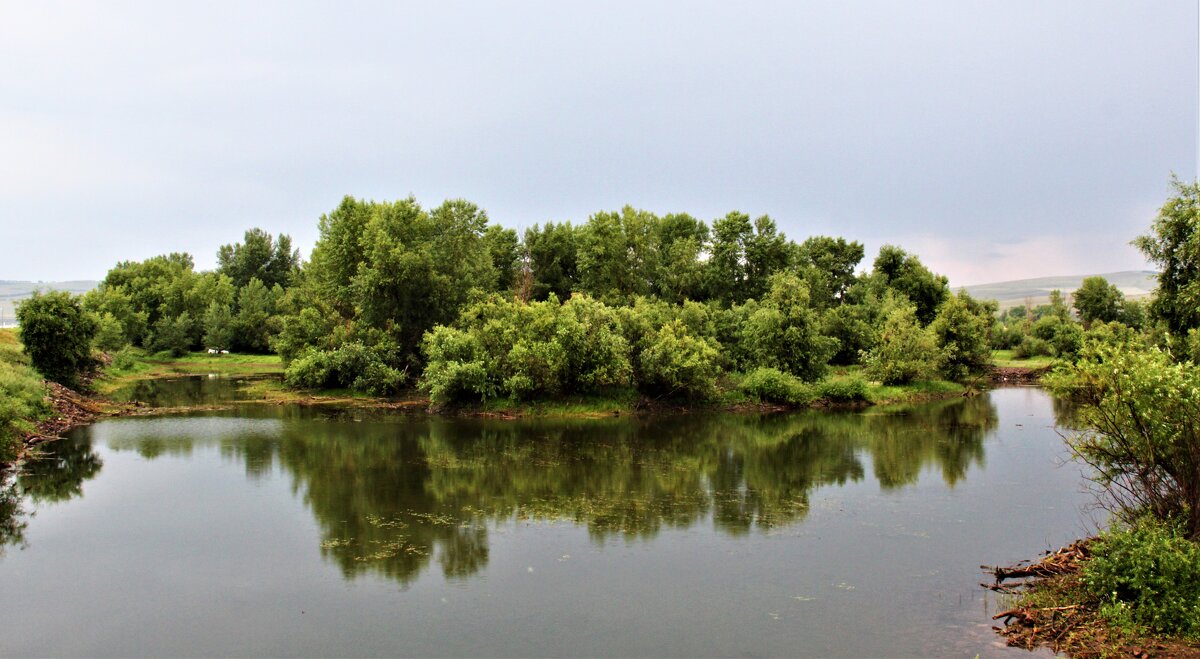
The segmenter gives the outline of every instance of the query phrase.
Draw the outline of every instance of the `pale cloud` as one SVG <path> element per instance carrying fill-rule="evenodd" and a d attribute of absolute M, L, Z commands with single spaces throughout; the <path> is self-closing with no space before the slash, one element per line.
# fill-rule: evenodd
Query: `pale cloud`
<path fill-rule="evenodd" d="M 1128 242 L 1128 237 L 1106 234 L 1047 234 L 1023 237 L 1014 241 L 998 242 L 985 237 L 949 239 L 933 235 L 915 236 L 904 242 L 905 249 L 918 254 L 926 265 L 936 272 L 947 275 L 954 287 L 985 283 L 1071 274 L 1095 274 L 1149 268 L 1144 259 Z"/>
<path fill-rule="evenodd" d="M 484 206 L 494 221 L 517 228 L 552 219 L 582 221 L 592 212 L 630 204 L 658 212 L 686 211 L 709 220 L 733 209 L 770 214 L 794 239 L 821 232 L 862 240 L 873 253 L 883 243 L 899 243 L 959 283 L 996 277 L 1112 271 L 1138 266 L 1126 242 L 1143 229 L 1166 194 L 1169 173 L 1196 174 L 1195 5 L 1181 0 L 1158 3 L 1154 12 L 1127 2 L 1013 2 L 929 0 L 900 3 L 402 3 L 215 2 L 7 3 L 0 11 L 0 210 L 0 279 L 99 278 L 114 261 L 183 249 L 208 268 L 216 248 L 253 226 L 291 234 L 305 251 L 316 237 L 316 220 L 345 194 L 386 200 L 413 194 L 426 205 L 461 196 Z"/>

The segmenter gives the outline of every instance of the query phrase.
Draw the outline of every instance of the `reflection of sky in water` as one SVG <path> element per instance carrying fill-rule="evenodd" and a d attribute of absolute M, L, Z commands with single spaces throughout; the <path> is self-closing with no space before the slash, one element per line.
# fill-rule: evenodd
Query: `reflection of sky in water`
<path fill-rule="evenodd" d="M 259 410 L 260 417 L 119 418 L 77 433 L 77 454 L 62 461 L 94 464 L 90 478 L 63 497 L 32 502 L 25 549 L 0 560 L 0 607 L 15 614 L 0 622 L 0 654 L 120 654 L 883 655 L 996 654 L 987 613 L 996 603 L 978 588 L 980 563 L 1014 562 L 1083 534 L 1079 468 L 1057 466 L 1065 456 L 1049 398 L 1037 390 L 1015 389 L 893 414 L 812 414 L 511 422 L 373 417 L 329 419 L 292 408 Z M 64 633 L 61 619 L 79 620 L 78 633 Z"/>
<path fill-rule="evenodd" d="M 132 417 L 120 418 L 97 424 L 89 429 L 93 442 L 119 450 L 135 447 L 138 442 L 150 439 L 164 439 L 205 443 L 214 443 L 236 438 L 241 435 L 279 435 L 284 423 L 278 419 L 227 417 L 201 417 L 156 417 L 140 418 Z"/>

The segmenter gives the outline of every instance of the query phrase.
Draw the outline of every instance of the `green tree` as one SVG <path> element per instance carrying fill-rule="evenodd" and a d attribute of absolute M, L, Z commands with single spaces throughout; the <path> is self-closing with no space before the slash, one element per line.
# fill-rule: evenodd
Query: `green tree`
<path fill-rule="evenodd" d="M 865 359 L 866 373 L 869 377 L 886 385 L 901 385 L 917 380 L 928 379 L 934 375 L 942 361 L 943 352 L 938 347 L 934 333 L 930 328 L 922 328 L 917 318 L 915 306 L 905 300 L 892 298 L 885 305 L 878 340 Z"/>
<path fill-rule="evenodd" d="M 655 288 L 659 267 L 659 219 L 651 213 L 626 206 L 618 212 L 601 212 L 592 215 L 579 231 L 578 266 L 580 290 L 609 304 L 627 303 L 637 296 L 648 295 Z"/>
<path fill-rule="evenodd" d="M 658 225 L 659 270 L 654 279 L 654 294 L 665 301 L 678 304 L 686 300 L 698 301 L 706 298 L 704 262 L 701 257 L 708 248 L 709 230 L 704 222 L 686 214 L 672 214 L 662 217 Z"/>
<path fill-rule="evenodd" d="M 527 230 L 524 235 L 524 243 L 533 279 L 532 296 L 533 300 L 546 300 L 551 294 L 562 300 L 568 299 L 578 283 L 578 230 L 568 222 L 560 223 L 547 222 L 544 226 L 535 225 Z"/>
<path fill-rule="evenodd" d="M 300 262 L 299 251 L 292 249 L 290 236 L 281 233 L 277 239 L 260 228 L 253 228 L 245 232 L 243 242 L 220 246 L 218 253 L 218 272 L 229 277 L 236 288 L 245 287 L 255 277 L 269 288 L 275 285 L 286 287 L 291 285 L 298 273 Z"/>
<path fill-rule="evenodd" d="M 746 319 L 741 329 L 740 338 L 749 357 L 749 367 L 773 367 L 790 373 L 806 381 L 815 381 L 824 375 L 829 359 L 837 349 L 837 341 L 820 333 L 820 317 L 809 305 L 807 285 L 794 274 L 784 272 L 772 276 L 770 291 L 763 301 Z"/>
<path fill-rule="evenodd" d="M 31 297 L 19 303 L 16 310 L 20 339 L 33 367 L 47 379 L 68 386 L 78 386 L 80 376 L 95 366 L 91 353 L 91 346 L 97 330 L 96 318 L 84 310 L 79 298 L 62 291 L 42 293 L 35 291 Z"/>
<path fill-rule="evenodd" d="M 849 242 L 842 238 L 835 238 L 823 236 L 815 236 L 807 239 L 797 247 L 797 263 L 806 269 L 806 276 L 815 307 L 826 308 L 840 305 L 846 302 L 850 289 L 857 281 L 855 269 L 864 257 L 864 249 L 862 244 L 855 241 Z"/>
<path fill-rule="evenodd" d="M 950 296 L 947 278 L 933 273 L 922 264 L 917 256 L 908 253 L 896 246 L 884 245 L 874 262 L 872 276 L 876 284 L 903 294 L 916 305 L 917 316 L 923 324 L 931 323 L 937 312 L 938 307 Z"/>
<path fill-rule="evenodd" d="M 244 352 L 265 353 L 270 351 L 270 339 L 273 334 L 273 318 L 276 312 L 277 301 L 283 294 L 283 289 L 276 284 L 274 288 L 268 288 L 266 284 L 255 277 L 250 279 L 248 283 L 238 291 L 236 315 L 232 319 L 233 332 L 232 341 L 224 347 Z"/>
<path fill-rule="evenodd" d="M 96 348 L 108 352 L 114 352 L 128 345 L 122 323 L 111 313 L 105 312 L 95 316 L 97 331 L 93 343 Z"/>
<path fill-rule="evenodd" d="M 715 299 L 728 306 L 745 302 L 750 296 L 748 291 L 745 246 L 751 236 L 753 229 L 749 215 L 734 211 L 712 222 L 712 235 L 711 254 L 707 264 L 710 295 Z"/>
<path fill-rule="evenodd" d="M 951 297 L 942 304 L 934 320 L 929 327 L 943 356 L 941 367 L 942 374 L 948 379 L 954 380 L 985 372 L 990 366 L 990 330 L 994 317 L 991 308 L 977 304 L 964 290 Z"/>
<path fill-rule="evenodd" d="M 1140 513 L 1149 512 L 1161 519 L 1186 520 L 1187 535 L 1193 540 L 1200 540 L 1200 368 L 1190 362 L 1176 363 L 1163 351 L 1143 348 L 1112 333 L 1105 335 L 1098 334 L 1086 341 L 1077 361 L 1055 374 L 1048 382 L 1055 393 L 1073 398 L 1078 406 L 1077 424 L 1082 429 L 1068 439 L 1073 451 L 1096 470 L 1096 480 L 1105 487 L 1116 512 L 1132 523 Z"/>
<path fill-rule="evenodd" d="M 229 349 L 234 346 L 236 333 L 233 317 L 229 305 L 213 301 L 206 311 L 202 322 L 204 329 L 203 346 L 210 349 Z"/>
<path fill-rule="evenodd" d="M 321 218 L 321 234 L 301 288 L 292 298 L 320 308 L 317 324 L 311 314 L 301 320 L 302 308 L 292 303 L 288 318 L 278 321 L 285 335 L 277 344 L 282 352 L 297 358 L 309 347 L 336 351 L 342 343 L 358 342 L 370 351 L 370 359 L 381 358 L 386 366 L 404 373 L 420 362 L 419 346 L 424 333 L 438 324 L 452 321 L 473 290 L 489 291 L 498 283 L 493 257 L 483 239 L 488 217 L 480 208 L 464 200 L 448 200 L 428 213 L 412 198 L 389 203 L 360 202 L 348 197 L 337 210 Z M 320 324 L 336 332 L 323 338 L 308 332 Z M 307 337 L 313 344 L 295 343 Z"/>
<path fill-rule="evenodd" d="M 1132 242 L 1146 257 L 1159 268 L 1158 283 L 1149 311 L 1152 318 L 1162 321 L 1173 335 L 1183 338 L 1190 329 L 1200 327 L 1200 181 L 1186 184 L 1174 178 L 1171 183 L 1176 193 L 1163 204 L 1148 233 L 1137 238 Z"/>
<path fill-rule="evenodd" d="M 347 195 L 335 210 L 321 216 L 318 223 L 319 237 L 305 270 L 307 283 L 314 288 L 320 299 L 327 300 L 341 316 L 348 318 L 353 316 L 355 299 L 351 284 L 366 259 L 364 238 L 368 221 L 378 210 L 378 205 L 374 202 L 361 201 Z"/>
<path fill-rule="evenodd" d="M 482 235 L 482 242 L 491 258 L 496 280 L 487 288 L 497 291 L 511 291 L 516 286 L 522 265 L 520 242 L 516 230 L 504 228 L 498 225 L 489 225 Z"/>
<path fill-rule="evenodd" d="M 712 222 L 711 256 L 708 261 L 710 295 L 726 305 L 738 304 L 750 299 L 760 299 L 768 293 L 772 276 L 790 267 L 794 248 L 778 230 L 773 220 L 764 215 L 751 222 L 749 215 L 734 211 Z"/>
<path fill-rule="evenodd" d="M 190 314 L 186 311 L 178 316 L 162 316 L 153 326 L 147 347 L 154 352 L 168 352 L 177 357 L 184 355 L 195 347 L 192 336 L 194 326 Z"/>
<path fill-rule="evenodd" d="M 1124 295 L 1116 286 L 1111 284 L 1103 276 L 1093 276 L 1084 279 L 1080 288 L 1076 290 L 1073 296 L 1073 305 L 1086 328 L 1096 321 L 1104 323 L 1115 321 L 1121 318 L 1124 301 Z"/>

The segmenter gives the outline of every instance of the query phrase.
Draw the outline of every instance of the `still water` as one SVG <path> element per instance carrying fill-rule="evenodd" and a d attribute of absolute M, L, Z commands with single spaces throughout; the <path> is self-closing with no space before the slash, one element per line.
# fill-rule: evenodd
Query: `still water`
<path fill-rule="evenodd" d="M 1008 654 L 989 629 L 1002 600 L 980 588 L 980 563 L 1007 564 L 1069 542 L 1091 528 L 1081 470 L 1067 459 L 1050 398 L 1036 389 L 1002 389 L 983 397 L 932 404 L 903 411 L 521 421 L 445 419 L 255 405 L 207 415 L 114 419 L 83 428 L 55 444 L 0 499 L 0 655 L 323 655 L 986 656 Z"/>

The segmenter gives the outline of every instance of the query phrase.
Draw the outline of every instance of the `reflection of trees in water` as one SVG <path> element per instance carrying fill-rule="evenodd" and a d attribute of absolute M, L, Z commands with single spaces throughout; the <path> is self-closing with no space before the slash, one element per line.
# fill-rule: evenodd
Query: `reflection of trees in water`
<path fill-rule="evenodd" d="M 837 414 L 825 412 L 760 416 L 725 415 L 637 419 L 496 421 L 431 419 L 426 422 L 288 425 L 279 441 L 233 442 L 258 464 L 272 464 L 266 454 L 277 445 L 279 459 L 323 529 L 322 553 L 338 564 L 347 577 L 373 570 L 407 584 L 436 557 L 447 577 L 469 576 L 487 564 L 487 525 L 510 519 L 569 521 L 586 526 L 594 538 L 652 538 L 664 527 L 688 527 L 711 517 L 716 528 L 735 535 L 797 522 L 807 514 L 809 494 L 814 488 L 864 479 L 863 455 L 869 456 L 874 475 L 885 490 L 915 483 L 925 467 L 935 467 L 949 486 L 963 480 L 971 466 L 984 464 L 983 438 L 997 426 L 996 410 L 985 397 L 917 407 L 889 414 Z"/>
<path fill-rule="evenodd" d="M 82 484 L 98 475 L 103 463 L 93 450 L 90 439 L 83 433 L 73 433 L 68 437 L 41 445 L 39 452 L 26 463 L 21 471 L 18 486 L 25 495 L 37 502 L 59 502 L 82 496 Z"/>
<path fill-rule="evenodd" d="M 11 478 L 3 477 L 0 481 L 0 557 L 4 556 L 6 546 L 14 545 L 22 546 L 24 542 L 24 532 L 27 524 L 25 511 L 23 505 L 23 500 L 15 484 Z"/>
<path fill-rule="evenodd" d="M 997 424 L 995 408 L 983 397 L 921 406 L 890 413 L 811 412 L 774 415 L 704 415 L 634 419 L 493 421 L 453 419 L 379 420 L 358 423 L 313 421 L 312 412 L 280 407 L 275 420 L 251 422 L 203 417 L 190 430 L 171 432 L 169 419 L 110 436 L 107 443 L 115 450 L 133 449 L 146 458 L 191 454 L 197 442 L 217 440 L 222 457 L 243 463 L 249 478 L 256 479 L 278 467 L 292 474 L 293 489 L 312 510 L 322 530 L 322 554 L 338 565 L 347 579 L 371 571 L 407 584 L 435 560 L 448 578 L 466 578 L 488 564 L 488 525 L 512 519 L 574 522 L 585 526 L 596 540 L 652 538 L 665 527 L 685 528 L 710 518 L 720 531 L 736 535 L 796 523 L 807 515 L 810 493 L 817 487 L 864 480 L 864 455 L 882 489 L 892 489 L 916 483 L 922 471 L 933 466 L 951 487 L 984 461 L 983 439 Z M 48 445 L 45 459 L 29 463 L 18 483 L 0 491 L 0 544 L 21 543 L 24 529 L 23 497 L 56 502 L 80 495 L 82 482 L 98 473 L 102 463 L 91 450 L 88 432 Z"/>
<path fill-rule="evenodd" d="M 66 438 L 41 445 L 37 453 L 26 461 L 17 477 L 7 476 L 0 479 L 0 557 L 7 545 L 23 545 L 28 516 L 26 502 L 61 502 L 82 495 L 82 483 L 98 475 L 102 465 L 101 459 L 92 451 L 90 439 L 82 433 L 74 433 Z"/>

